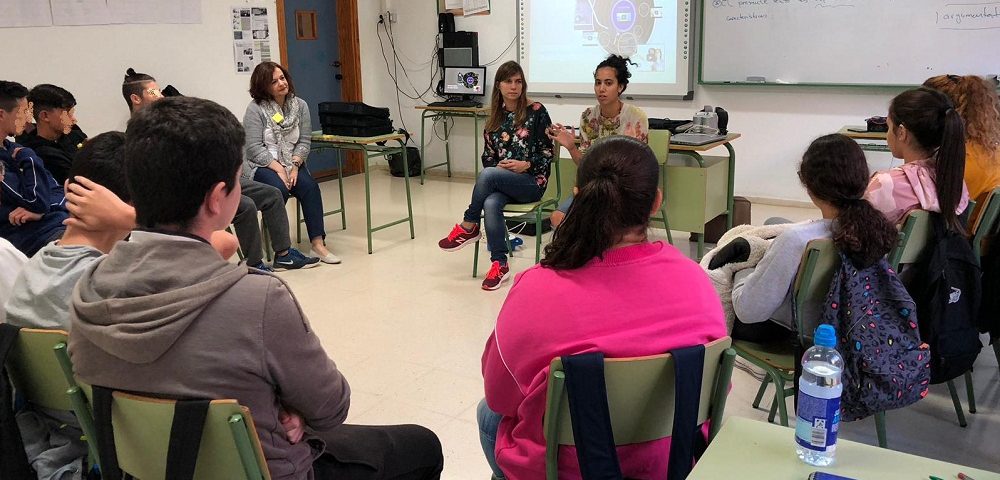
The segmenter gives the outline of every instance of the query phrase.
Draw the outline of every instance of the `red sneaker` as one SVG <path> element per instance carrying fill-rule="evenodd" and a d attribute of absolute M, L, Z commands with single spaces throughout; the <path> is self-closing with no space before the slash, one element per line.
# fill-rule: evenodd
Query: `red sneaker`
<path fill-rule="evenodd" d="M 493 261 L 491 268 L 487 274 L 486 277 L 482 283 L 482 289 L 490 291 L 499 289 L 503 280 L 507 278 L 509 274 L 509 266 L 506 264 L 501 265 L 499 261 Z"/>
<path fill-rule="evenodd" d="M 469 244 L 476 243 L 481 237 L 481 232 L 478 224 L 470 231 L 462 227 L 461 224 L 456 224 L 448 236 L 439 241 L 439 247 L 445 251 L 455 251 L 460 249 Z"/>

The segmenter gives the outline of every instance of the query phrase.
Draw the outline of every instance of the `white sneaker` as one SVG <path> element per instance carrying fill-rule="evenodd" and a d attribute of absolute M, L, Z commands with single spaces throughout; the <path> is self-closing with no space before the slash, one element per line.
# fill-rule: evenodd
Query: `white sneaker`
<path fill-rule="evenodd" d="M 319 258 L 321 262 L 329 264 L 339 264 L 342 262 L 341 258 L 337 256 L 331 252 L 324 256 L 318 254 L 314 250 L 312 253 Z"/>

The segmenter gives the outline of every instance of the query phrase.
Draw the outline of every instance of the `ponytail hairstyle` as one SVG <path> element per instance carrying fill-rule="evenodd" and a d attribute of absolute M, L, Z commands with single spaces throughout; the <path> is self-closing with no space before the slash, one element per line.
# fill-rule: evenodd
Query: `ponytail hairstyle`
<path fill-rule="evenodd" d="M 131 99 L 131 95 L 137 95 L 141 97 L 147 83 L 156 81 L 154 77 L 143 73 L 138 73 L 132 68 L 128 68 L 122 84 L 122 94 L 129 108 L 130 112 L 134 109 Z"/>
<path fill-rule="evenodd" d="M 631 74 L 628 69 L 628 64 L 637 65 L 629 59 L 630 58 L 614 54 L 612 54 L 600 63 L 595 69 L 594 74 L 596 79 L 597 71 L 603 68 L 613 68 L 616 72 L 616 78 L 618 83 L 621 88 L 620 95 L 626 90 Z"/>
<path fill-rule="evenodd" d="M 866 159 L 863 152 L 855 141 L 841 134 L 830 134 L 816 139 L 810 145 L 803 156 L 798 173 L 799 179 L 812 197 L 829 203 L 840 211 L 832 224 L 832 238 L 838 250 L 842 252 L 859 268 L 868 267 L 886 255 L 896 244 L 898 233 L 894 225 L 879 211 L 863 198 L 870 176 Z"/>
<path fill-rule="evenodd" d="M 603 254 L 621 240 L 623 236 L 633 231 L 643 231 L 648 227 L 651 209 L 656 198 L 659 181 L 659 167 L 653 152 L 646 144 L 630 137 L 615 135 L 594 143 L 580 163 L 576 181 L 578 191 L 564 221 L 555 232 L 552 242 L 545 249 L 541 265 L 558 270 L 566 270 L 580 268 L 596 257 L 603 258 Z"/>
<path fill-rule="evenodd" d="M 522 91 L 517 103 L 515 111 L 515 126 L 519 125 L 523 125 L 527 118 L 528 110 L 527 90 L 528 86 L 522 67 L 516 61 L 508 61 L 501 65 L 496 71 L 491 97 L 491 110 L 485 128 L 485 132 L 492 132 L 497 130 L 502 126 L 506 116 L 505 106 L 499 84 L 519 74 L 522 79 Z"/>
<path fill-rule="evenodd" d="M 963 192 L 965 161 L 965 133 L 962 119 L 947 96 L 937 90 L 923 87 L 907 91 L 895 97 L 889 105 L 889 118 L 897 127 L 902 126 L 912 133 L 918 143 L 927 151 L 934 152 L 935 185 L 942 216 L 945 220 L 946 226 L 955 232 L 964 233 L 964 228 L 956 213 Z"/>
<path fill-rule="evenodd" d="M 994 155 L 1000 147 L 1000 98 L 991 82 L 981 77 L 972 75 L 961 76 L 955 75 L 941 75 L 932 77 L 924 82 L 923 86 L 940 91 L 948 96 L 963 120 L 968 141 L 979 146 L 990 154 L 991 159 L 999 158 Z"/>

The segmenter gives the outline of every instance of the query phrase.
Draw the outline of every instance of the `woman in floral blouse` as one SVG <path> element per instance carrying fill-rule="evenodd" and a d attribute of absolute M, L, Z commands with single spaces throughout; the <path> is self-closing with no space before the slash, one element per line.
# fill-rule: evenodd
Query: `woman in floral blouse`
<path fill-rule="evenodd" d="M 545 133 L 551 126 L 550 116 L 541 103 L 528 101 L 526 94 L 527 86 L 522 69 L 518 63 L 510 60 L 499 67 L 495 77 L 491 99 L 491 112 L 484 131 L 485 146 L 482 158 L 483 169 L 476 182 L 469 207 L 464 214 L 463 221 L 455 226 L 449 234 L 439 242 L 439 247 L 446 251 L 455 251 L 481 238 L 480 217 L 485 218 L 488 245 L 491 253 L 492 266 L 482 284 L 484 290 L 496 290 L 508 275 L 506 229 L 502 210 L 508 202 L 525 203 L 539 201 L 547 185 L 553 153 L 552 142 Z"/>
<path fill-rule="evenodd" d="M 595 140 L 614 135 L 626 135 L 646 143 L 648 139 L 648 120 L 644 111 L 635 105 L 622 102 L 620 96 L 626 90 L 631 74 L 628 70 L 630 59 L 615 55 L 611 55 L 597 66 L 594 73 L 594 91 L 599 105 L 585 109 L 581 116 L 580 127 L 580 144 L 578 148 L 571 128 L 556 123 L 548 134 L 551 139 L 566 147 L 575 163 L 579 164 L 585 152 Z M 557 226 L 562 222 L 572 203 L 573 197 L 571 194 L 551 216 L 552 226 Z"/>

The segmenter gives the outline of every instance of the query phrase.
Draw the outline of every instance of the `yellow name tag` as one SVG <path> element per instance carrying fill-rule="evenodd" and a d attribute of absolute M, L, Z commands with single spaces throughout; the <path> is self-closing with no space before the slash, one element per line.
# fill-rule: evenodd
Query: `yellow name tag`
<path fill-rule="evenodd" d="M 275 123 L 280 123 L 284 120 L 284 116 L 279 112 L 277 113 L 276 113 L 271 117 L 272 119 Z"/>

